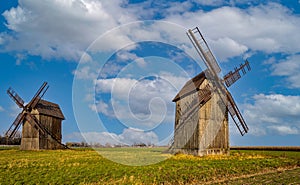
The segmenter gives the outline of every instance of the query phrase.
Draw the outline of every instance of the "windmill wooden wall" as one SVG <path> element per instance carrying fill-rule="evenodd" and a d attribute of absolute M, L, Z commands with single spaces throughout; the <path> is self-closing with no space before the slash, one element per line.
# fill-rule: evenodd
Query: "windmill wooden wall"
<path fill-rule="evenodd" d="M 34 127 L 27 121 L 26 120 L 23 124 L 22 132 L 22 136 L 20 148 L 22 150 L 38 150 L 39 148 L 39 133 L 38 129 Z"/>
<path fill-rule="evenodd" d="M 205 99 L 198 97 L 203 97 L 203 92 L 199 89 L 205 89 L 208 83 L 203 72 L 201 73 L 186 83 L 185 85 L 173 100 L 176 104 L 175 126 L 174 139 L 173 143 L 171 147 L 171 152 L 176 153 L 182 153 L 202 156 L 209 154 L 228 154 L 229 152 L 228 116 L 228 111 L 225 105 L 219 102 L 221 101 L 219 97 L 216 93 L 212 94 L 209 93 L 209 97 Z"/>
<path fill-rule="evenodd" d="M 51 149 L 62 149 L 61 140 L 62 136 L 61 132 L 62 124 L 62 120 L 64 120 L 64 117 L 58 105 L 41 99 L 39 103 L 36 107 L 31 113 L 38 119 L 45 129 L 46 129 L 54 135 L 56 139 L 53 139 L 48 133 L 43 134 L 40 130 L 27 121 L 23 122 L 22 136 L 20 149 L 24 150 L 28 150 Z"/>

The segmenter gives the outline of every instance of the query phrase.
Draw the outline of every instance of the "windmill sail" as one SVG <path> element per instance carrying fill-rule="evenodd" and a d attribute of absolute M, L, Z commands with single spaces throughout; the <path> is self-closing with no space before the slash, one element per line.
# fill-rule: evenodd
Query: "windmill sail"
<path fill-rule="evenodd" d="M 35 107 L 41 99 L 49 87 L 48 85 L 47 87 L 47 82 L 44 82 L 37 92 L 36 93 L 28 105 L 28 108 L 33 109 L 31 108 L 35 108 Z"/>
<path fill-rule="evenodd" d="M 24 102 L 22 98 L 11 88 L 10 87 L 7 91 L 7 93 L 19 107 L 19 108 L 23 108 L 24 106 Z"/>
<path fill-rule="evenodd" d="M 23 112 L 19 114 L 16 118 L 13 123 L 10 127 L 5 134 L 5 136 L 9 138 L 13 138 L 16 133 L 21 125 L 22 122 L 24 118 L 24 114 Z"/>
<path fill-rule="evenodd" d="M 224 76 L 224 78 L 223 78 L 225 83 L 227 87 L 229 87 L 233 84 L 239 79 L 241 78 L 240 70 L 241 72 L 242 70 L 242 74 L 245 75 L 246 73 L 246 68 L 249 72 L 251 70 L 248 60 L 246 60 L 244 64 L 241 64 L 239 68 L 235 68 L 235 70 L 234 71 L 230 71 L 229 73 Z"/>
<path fill-rule="evenodd" d="M 242 135 L 248 132 L 248 128 L 238 108 L 231 95 L 223 83 L 219 76 L 218 76 L 221 70 L 207 43 L 204 38 L 198 27 L 188 30 L 187 34 L 201 58 L 204 62 L 208 69 L 206 72 L 207 79 L 212 83 L 215 88 L 215 91 L 221 99 L 223 104 L 226 105 L 232 118 L 241 134 Z M 228 75 L 228 80 L 234 77 L 237 79 L 232 82 L 231 81 L 229 86 L 235 82 L 235 81 L 240 78 L 239 70 L 242 70 L 243 73 L 245 73 L 244 67 L 247 67 L 248 71 L 250 68 L 248 61 L 238 69 L 236 69 L 234 73 Z"/>
<path fill-rule="evenodd" d="M 228 103 L 227 108 L 228 106 L 228 110 L 233 120 L 239 131 L 242 136 L 246 133 L 247 133 L 249 129 L 242 116 L 232 96 L 228 90 L 227 92 Z"/>
<path fill-rule="evenodd" d="M 195 48 L 202 59 L 205 63 L 209 70 L 214 72 L 217 76 L 221 71 L 221 69 L 216 60 L 203 36 L 197 26 L 195 29 L 189 30 L 188 31 L 187 35 L 188 35 Z"/>

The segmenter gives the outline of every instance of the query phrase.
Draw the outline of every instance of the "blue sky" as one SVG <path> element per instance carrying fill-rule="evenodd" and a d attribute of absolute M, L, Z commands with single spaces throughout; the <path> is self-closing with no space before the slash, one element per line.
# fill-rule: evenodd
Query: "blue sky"
<path fill-rule="evenodd" d="M 298 0 L 282 1 L 278 0 L 272 1 L 219 0 L 177 1 L 134 1 L 118 0 L 114 1 L 88 0 L 44 1 L 21 0 L 17 1 L 1 1 L 0 6 L 0 82 L 0 115 L 1 119 L 0 130 L 1 136 L 13 121 L 19 110 L 5 92 L 11 86 L 25 101 L 29 101 L 44 80 L 51 85 L 44 98 L 60 105 L 66 118 L 63 124 L 63 141 L 82 141 L 82 134 L 88 142 L 113 143 L 120 141 L 129 144 L 136 142 L 166 143 L 173 131 L 175 105 L 171 100 L 188 79 L 202 71 L 205 67 L 197 57 L 185 33 L 190 28 L 199 27 L 220 64 L 224 75 L 247 58 L 251 64 L 252 71 L 237 82 L 230 89 L 250 129 L 250 133 L 241 137 L 234 125 L 230 123 L 231 145 L 300 145 L 300 135 L 300 56 L 300 4 Z"/>

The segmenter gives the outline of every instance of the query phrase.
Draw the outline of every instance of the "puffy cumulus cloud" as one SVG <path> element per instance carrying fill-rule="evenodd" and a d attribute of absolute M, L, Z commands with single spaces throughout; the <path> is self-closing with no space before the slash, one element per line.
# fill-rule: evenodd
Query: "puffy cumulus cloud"
<path fill-rule="evenodd" d="M 272 75 L 277 76 L 281 76 L 286 77 L 287 82 L 286 84 L 288 88 L 300 88 L 300 80 L 299 82 L 300 76 L 300 72 L 299 74 L 300 68 L 300 62 L 299 64 L 300 59 L 300 55 L 293 55 L 288 57 L 284 60 L 282 60 L 278 62 L 273 62 L 271 63 L 272 67 Z"/>
<path fill-rule="evenodd" d="M 96 92 L 99 93 L 111 93 L 117 97 L 124 99 L 128 98 L 128 93 L 129 95 L 130 90 L 138 81 L 139 80 L 128 78 L 111 78 L 109 79 L 98 79 L 96 83 Z"/>
<path fill-rule="evenodd" d="M 140 57 L 137 56 L 137 55 L 131 52 L 124 50 L 126 51 L 121 51 L 117 53 L 117 59 L 115 60 L 119 61 L 118 60 L 122 61 L 126 60 L 124 61 L 130 60 L 134 60 Z"/>
<path fill-rule="evenodd" d="M 107 132 L 84 132 L 80 133 L 78 132 L 70 134 L 66 136 L 66 139 L 78 142 L 85 141 L 90 144 L 97 144 L 106 145 L 104 144 L 117 145 L 121 144 L 124 145 L 131 145 L 139 143 L 152 144 L 158 144 L 159 142 L 158 136 L 153 132 L 152 131 L 148 132 L 133 128 L 126 128 L 128 129 L 124 129 L 122 133 L 118 135 L 118 134 Z"/>
<path fill-rule="evenodd" d="M 119 61 L 125 62 L 123 61 L 136 61 L 137 65 L 140 67 L 146 67 L 146 61 L 142 58 L 137 56 L 136 54 L 126 50 L 122 51 L 121 51 L 117 53 L 117 57 L 116 61 L 118 62 Z M 132 49 L 131 47 L 130 49 Z"/>
<path fill-rule="evenodd" d="M 53 58 L 63 58 L 69 60 L 78 60 L 82 53 L 91 42 L 95 40 L 98 36 L 111 29 L 123 23 L 136 20 L 134 14 L 128 14 L 120 5 L 124 2 L 121 0 L 117 0 L 112 3 L 107 1 L 87 0 L 73 0 L 61 1 L 57 0 L 53 1 L 48 0 L 46 1 L 20 0 L 18 6 L 4 12 L 3 15 L 6 20 L 6 26 L 11 30 L 14 35 L 2 35 L 1 39 L 4 39 L 6 44 L 1 46 L 7 51 L 21 51 L 25 50 L 28 54 L 41 56 L 46 59 Z"/>
<path fill-rule="evenodd" d="M 113 93 L 117 95 L 115 96 L 121 97 L 125 94 L 127 99 L 129 92 L 133 86 L 139 82 L 139 80 L 132 78 L 110 78 L 108 79 L 98 79 L 96 83 L 96 92 L 99 93 Z M 177 76 L 165 71 L 160 71 L 160 72 L 157 76 L 157 78 L 150 79 L 140 82 L 144 85 L 139 86 L 139 91 L 141 94 L 146 91 L 147 87 L 147 86 L 153 90 L 158 90 L 154 88 L 155 84 L 160 86 L 155 88 L 161 89 L 161 91 L 167 91 L 166 95 L 169 94 L 169 90 L 170 86 L 168 88 L 167 82 L 171 84 L 178 89 L 183 86 L 184 83 L 188 80 L 190 80 L 186 77 L 182 76 Z"/>
<path fill-rule="evenodd" d="M 246 104 L 244 110 L 244 116 L 248 123 L 250 128 L 250 133 L 257 135 L 264 135 L 268 133 L 273 133 L 285 135 L 290 134 L 299 134 L 300 128 L 300 96 L 285 96 L 280 94 L 276 94 L 268 95 L 260 94 L 253 97 L 255 103 L 251 104 Z"/>
<path fill-rule="evenodd" d="M 180 14 L 169 15 L 166 20 L 190 27 L 194 27 L 196 22 L 203 32 L 209 43 L 212 43 L 212 49 L 219 59 L 225 60 L 229 57 L 243 54 L 248 49 L 270 53 L 277 52 L 281 52 L 290 54 L 300 52 L 300 47 L 297 41 L 300 37 L 297 30 L 300 30 L 300 19 L 297 15 L 293 15 L 290 9 L 276 3 L 269 3 L 265 5 L 251 6 L 246 9 L 242 9 L 235 7 L 220 7 L 207 12 L 201 11 L 191 11 Z M 224 42 L 227 46 L 226 51 L 228 52 L 224 53 Z"/>
<path fill-rule="evenodd" d="M 247 4 L 249 1 L 231 0 L 224 3 L 218 0 L 210 1 L 198 1 L 172 2 L 168 1 L 147 1 L 140 3 L 129 3 L 123 0 L 109 1 L 86 0 L 46 1 L 20 0 L 18 6 L 3 13 L 7 27 L 12 32 L 1 33 L 0 38 L 1 48 L 5 51 L 25 52 L 26 54 L 41 56 L 46 59 L 59 58 L 78 61 L 83 52 L 97 37 L 111 29 L 129 22 L 140 20 L 158 19 L 189 27 L 194 27 L 196 22 L 203 31 L 218 58 L 225 60 L 232 57 L 244 54 L 247 50 L 262 51 L 270 53 L 274 52 L 295 53 L 299 52 L 300 48 L 298 41 L 300 37 L 299 32 L 300 18 L 287 8 L 277 3 L 269 3 L 260 5 L 257 1 L 251 1 L 250 4 L 255 4 L 243 9 L 235 7 L 223 6 L 224 5 Z M 98 50 L 116 49 L 121 45 L 130 43 L 135 39 L 141 38 L 145 40 L 161 39 L 173 43 L 181 43 L 185 35 L 173 30 L 167 25 L 157 24 L 146 28 L 141 23 L 128 29 L 124 28 L 113 34 L 108 34 L 101 42 L 94 46 Z M 209 11 L 197 9 L 201 5 L 219 6 Z"/>
<path fill-rule="evenodd" d="M 101 113 L 107 116 L 114 116 L 114 114 L 112 110 L 112 106 L 111 108 L 110 104 L 106 103 L 105 102 L 100 100 L 101 101 L 96 101 L 95 104 L 91 104 L 90 103 L 89 108 L 92 110 L 96 112 Z"/>
<path fill-rule="evenodd" d="M 122 134 L 119 135 L 119 140 L 124 143 L 129 144 L 141 143 L 150 144 L 157 144 L 159 141 L 158 137 L 153 131 L 147 132 L 138 129 L 132 128 L 127 128 L 129 129 L 124 129 Z"/>
<path fill-rule="evenodd" d="M 269 126 L 268 128 L 273 130 L 279 134 L 283 135 L 292 134 L 299 134 L 300 132 L 299 133 L 299 128 L 295 127 L 285 126 Z"/>
<path fill-rule="evenodd" d="M 88 66 L 84 66 L 86 67 L 83 67 L 79 69 L 74 70 L 73 72 L 74 76 L 76 76 L 77 79 L 90 79 L 92 80 L 97 78 L 97 74 Z"/>
<path fill-rule="evenodd" d="M 216 40 L 212 40 L 211 42 L 211 46 L 215 49 L 214 50 L 218 51 L 218 56 L 222 57 L 220 59 L 224 61 L 225 60 L 232 57 L 237 56 L 241 54 L 246 52 L 248 50 L 247 46 L 240 44 L 230 38 L 226 37 L 225 38 L 221 38 Z"/>
<path fill-rule="evenodd" d="M 129 127 L 133 127 L 143 129 L 151 129 L 161 123 L 165 122 L 169 123 L 173 122 L 174 106 L 172 100 L 178 91 L 188 79 L 182 76 L 176 76 L 166 72 L 162 72 L 156 76 L 148 76 L 140 79 L 126 78 L 98 79 L 96 84 L 96 94 L 100 96 L 103 94 L 111 94 L 111 99 L 109 102 L 96 98 L 96 104 L 89 106 L 93 110 L 108 116 L 116 118 Z"/>

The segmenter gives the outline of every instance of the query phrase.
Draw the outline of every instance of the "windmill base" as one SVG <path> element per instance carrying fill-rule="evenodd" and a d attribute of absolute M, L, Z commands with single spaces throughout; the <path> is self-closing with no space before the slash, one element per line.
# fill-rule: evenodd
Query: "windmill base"
<path fill-rule="evenodd" d="M 38 138 L 22 138 L 20 148 L 22 150 L 39 150 L 39 144 L 38 146 L 39 140 Z"/>
<path fill-rule="evenodd" d="M 59 149 L 63 149 L 62 145 L 61 145 L 55 141 L 51 140 L 53 139 L 44 138 L 46 139 L 32 138 L 22 138 L 21 141 L 20 150 L 50 150 Z"/>
<path fill-rule="evenodd" d="M 228 155 L 230 154 L 230 150 L 228 149 L 214 148 L 216 149 L 207 149 L 203 150 L 197 149 L 175 149 L 173 148 L 169 150 L 170 153 L 175 154 L 182 154 L 198 156 L 215 155 Z"/>

